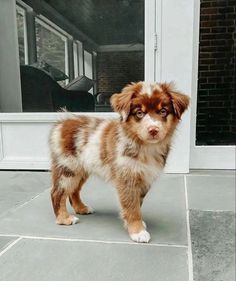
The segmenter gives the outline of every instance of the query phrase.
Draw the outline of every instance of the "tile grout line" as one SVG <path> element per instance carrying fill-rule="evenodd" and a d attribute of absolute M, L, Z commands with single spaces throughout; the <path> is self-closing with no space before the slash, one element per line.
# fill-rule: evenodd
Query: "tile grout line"
<path fill-rule="evenodd" d="M 19 235 L 21 239 L 43 240 L 59 241 L 76 242 L 85 242 L 94 243 L 111 244 L 115 244 L 134 245 L 146 246 L 163 247 L 182 248 L 187 248 L 187 246 L 183 245 L 167 244 L 155 243 L 151 244 L 147 243 L 139 243 L 123 241 L 110 241 L 100 240 L 96 240 L 69 238 L 50 237 L 36 236 L 21 235 L 13 234 L 0 234 L 0 237 L 19 237 Z"/>
<path fill-rule="evenodd" d="M 9 250 L 16 244 L 21 240 L 22 240 L 22 237 L 20 237 L 8 245 L 5 249 L 2 249 L 4 250 L 0 252 L 0 257 L 4 254 Z"/>
<path fill-rule="evenodd" d="M 14 212 L 19 209 L 30 203 L 32 201 L 39 197 L 41 195 L 48 190 L 50 189 L 48 187 L 47 189 L 34 196 L 27 201 L 21 204 L 11 208 L 8 210 L 4 212 L 0 215 L 0 219 L 1 218 L 8 214 L 9 213 Z"/>
<path fill-rule="evenodd" d="M 210 212 L 217 212 L 215 213 L 226 212 L 235 213 L 236 211 L 232 210 L 221 210 L 223 209 L 219 210 L 213 210 L 201 208 L 202 209 L 192 209 L 190 210 L 195 211 Z"/>
<path fill-rule="evenodd" d="M 192 248 L 191 233 L 190 228 L 189 211 L 188 195 L 187 192 L 187 178 L 185 174 L 184 179 L 185 197 L 186 211 L 186 215 L 187 229 L 188 247 L 188 265 L 189 277 L 189 281 L 194 281 L 193 276 L 193 265 Z"/>
<path fill-rule="evenodd" d="M 236 176 L 232 174 L 220 175 L 219 174 L 217 175 L 203 174 L 187 174 L 183 176 L 192 177 L 213 177 L 211 176 L 218 177 L 234 177 Z"/>

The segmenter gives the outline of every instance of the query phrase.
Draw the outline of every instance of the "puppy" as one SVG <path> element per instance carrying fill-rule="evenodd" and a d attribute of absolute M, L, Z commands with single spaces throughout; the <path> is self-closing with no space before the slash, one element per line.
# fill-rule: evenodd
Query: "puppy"
<path fill-rule="evenodd" d="M 168 154 L 173 133 L 183 113 L 187 109 L 189 102 L 189 97 L 174 90 L 172 84 L 162 83 L 150 84 L 143 82 L 129 84 L 118 94 L 114 94 L 111 98 L 111 104 L 114 110 L 120 114 L 120 119 L 109 120 L 100 118 L 81 116 L 73 116 L 56 124 L 50 134 L 50 146 L 52 161 L 52 184 L 51 197 L 57 224 L 68 225 L 77 223 L 79 219 L 69 214 L 66 208 L 67 196 L 76 214 L 89 214 L 94 211 L 81 200 L 80 193 L 82 186 L 91 174 L 95 174 L 112 183 L 117 188 L 121 207 L 121 215 L 126 224 L 131 240 L 138 242 L 149 242 L 150 236 L 142 219 L 141 208 L 143 200 L 155 178 L 159 175 L 165 164 Z"/>

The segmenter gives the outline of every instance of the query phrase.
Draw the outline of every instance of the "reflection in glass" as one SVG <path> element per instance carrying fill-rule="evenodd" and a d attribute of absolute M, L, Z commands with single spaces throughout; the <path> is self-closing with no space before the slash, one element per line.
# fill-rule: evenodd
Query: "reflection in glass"
<path fill-rule="evenodd" d="M 56 33 L 52 28 L 50 31 L 50 27 L 48 27 L 38 20 L 37 19 L 35 23 L 36 33 L 36 38 L 37 56 L 37 60 L 39 63 L 46 64 L 53 67 L 54 68 L 59 70 L 65 74 L 68 74 L 68 70 L 66 66 L 67 61 L 66 60 L 67 55 L 66 54 L 66 38 L 64 38 L 64 36 L 57 34 Z M 61 80 L 61 81 L 57 80 L 63 87 L 65 84 L 65 79 Z M 64 78 L 66 78 L 65 75 Z"/>
<path fill-rule="evenodd" d="M 66 0 L 47 0 L 47 5 L 52 7 L 45 12 L 44 1 L 38 0 L 31 1 L 21 0 L 28 5 L 30 4 L 33 11 L 28 16 L 35 21 L 35 36 L 29 25 L 30 42 L 29 46 L 37 48 L 30 51 L 30 66 L 21 65 L 21 82 L 23 111 L 34 112 L 58 111 L 61 107 L 65 107 L 70 111 L 96 111 L 100 112 L 107 111 L 112 111 L 110 104 L 110 98 L 113 93 L 118 93 L 127 83 L 144 80 L 144 0 L 124 0 L 120 1 L 114 0 L 104 1 L 100 0 L 80 1 L 73 1 L 68 5 Z M 26 59 L 24 37 L 24 20 L 21 14 L 17 15 L 21 63 L 24 64 Z M 33 14 L 40 14 L 40 17 L 34 17 Z"/>
<path fill-rule="evenodd" d="M 16 15 L 17 13 L 17 23 L 18 35 L 19 53 L 20 64 L 22 65 L 26 64 L 25 44 L 25 38 L 26 34 L 25 29 L 25 19 L 24 12 L 17 8 Z"/>

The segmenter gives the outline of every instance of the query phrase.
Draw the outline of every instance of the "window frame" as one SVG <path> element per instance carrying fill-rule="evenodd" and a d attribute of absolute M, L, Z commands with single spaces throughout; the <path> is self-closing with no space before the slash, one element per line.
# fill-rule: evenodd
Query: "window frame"
<path fill-rule="evenodd" d="M 79 63 L 78 50 L 78 46 L 76 42 L 74 40 L 73 43 L 73 57 L 74 73 L 74 78 L 78 77 L 79 75 Z"/>
<path fill-rule="evenodd" d="M 90 79 L 94 79 L 94 74 L 93 70 L 94 72 L 93 59 L 93 52 L 91 52 L 86 49 L 84 49 L 83 52 L 84 69 L 84 75 Z M 85 61 L 85 53 L 87 53 L 87 54 L 91 55 L 91 63 L 92 73 L 92 77 L 90 77 L 86 76 Z"/>
<path fill-rule="evenodd" d="M 16 5 L 16 14 L 17 12 L 23 16 L 24 24 L 24 59 L 25 65 L 28 65 L 29 63 L 28 49 L 27 26 L 27 21 L 26 16 L 27 10 L 24 8 L 17 2 Z M 16 19 L 17 21 L 17 17 L 16 15 Z M 18 49 L 19 51 L 19 47 L 18 45 Z M 18 38 L 18 33 L 17 36 Z M 18 43 L 19 45 L 19 42 Z"/>
<path fill-rule="evenodd" d="M 83 43 L 78 40 L 73 40 L 73 53 L 74 71 L 74 78 L 78 77 L 79 76 L 84 75 L 84 64 L 83 47 Z"/>
<path fill-rule="evenodd" d="M 65 51 L 65 73 L 70 79 L 69 66 L 69 55 L 68 40 L 74 38 L 66 32 L 55 24 L 49 20 L 45 17 L 41 15 L 38 16 L 35 16 L 35 23 L 37 23 L 41 25 L 44 28 L 58 36 L 64 41 Z M 69 81 L 69 79 L 66 79 L 65 82 L 67 85 Z M 36 45 L 37 47 L 37 43 L 36 41 Z M 36 52 L 37 54 L 37 51 Z"/>

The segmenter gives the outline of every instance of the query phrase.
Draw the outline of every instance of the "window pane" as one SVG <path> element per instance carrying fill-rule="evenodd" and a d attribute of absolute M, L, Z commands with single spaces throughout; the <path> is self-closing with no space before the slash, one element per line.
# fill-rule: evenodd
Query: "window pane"
<path fill-rule="evenodd" d="M 24 15 L 17 10 L 17 23 L 18 35 L 19 53 L 20 64 L 23 65 L 25 64 L 25 41 L 24 43 L 25 37 L 24 39 L 25 33 L 25 19 Z"/>
<path fill-rule="evenodd" d="M 144 80 L 144 0 L 126 1 L 119 1 L 115 0 L 103 1 L 92 0 L 88 1 L 71 1 L 70 5 L 67 5 L 68 0 L 48 0 L 47 4 L 57 11 L 57 13 L 41 14 L 48 19 L 36 18 L 36 40 L 37 62 L 31 66 L 21 66 L 21 79 L 23 111 L 58 111 L 61 107 L 65 107 L 70 111 L 80 112 L 97 111 L 112 111 L 109 100 L 112 94 L 117 93 L 128 83 Z M 70 77 L 70 84 L 67 77 L 63 79 L 54 79 L 52 73 L 47 74 L 48 67 L 53 68 L 68 76 L 68 69 L 72 70 L 81 77 Z M 32 7 L 37 13 L 43 1 L 35 0 L 36 4 Z M 73 36 L 73 42 L 77 42 L 77 49 L 74 44 L 74 52 L 69 38 L 65 33 Z M 58 88 L 58 83 L 62 86 Z"/>
<path fill-rule="evenodd" d="M 73 42 L 73 51 L 74 67 L 74 78 L 78 77 L 79 69 L 78 70 L 79 65 L 78 54 L 78 46 L 76 42 Z"/>
<path fill-rule="evenodd" d="M 37 60 L 40 62 L 46 63 L 61 71 L 65 74 L 69 74 L 66 72 L 68 72 L 66 68 L 66 47 L 65 40 L 62 39 L 62 37 L 56 34 L 52 31 L 46 27 L 42 26 L 40 22 L 36 21 L 36 36 L 37 56 Z M 62 81 L 59 81 L 61 85 L 65 85 L 65 80 L 60 80 Z"/>
<path fill-rule="evenodd" d="M 235 103 L 236 99 L 235 76 L 235 58 L 234 47 L 235 43 L 234 38 L 235 23 L 232 21 L 235 11 L 236 5 L 228 6 L 227 1 L 214 0 L 215 9 L 209 9 L 212 2 L 202 1 L 200 8 L 200 39 L 199 49 L 198 90 L 197 113 L 196 136 L 196 145 L 231 145 L 236 144 L 236 107 Z"/>
<path fill-rule="evenodd" d="M 70 5 L 65 4 L 69 1 L 63 0 L 49 0 L 46 2 L 55 9 L 68 20 L 84 35 L 74 39 L 82 42 L 84 51 L 84 75 L 95 80 L 94 90 L 93 94 L 95 101 L 95 106 L 94 111 L 112 111 L 110 104 L 110 98 L 113 93 L 118 93 L 128 83 L 144 80 L 144 0 L 125 0 L 120 1 L 116 0 L 102 1 L 95 0 L 85 1 L 71 1 Z M 92 54 L 94 51 L 97 55 L 93 59 L 93 65 L 94 69 L 92 69 Z M 79 74 L 82 66 L 79 60 Z M 85 88 L 86 92 L 92 89 Z"/>
<path fill-rule="evenodd" d="M 90 52 L 84 51 L 84 64 L 85 72 L 85 76 L 91 79 L 93 78 L 93 69 L 92 58 L 92 54 L 88 53 Z"/>

